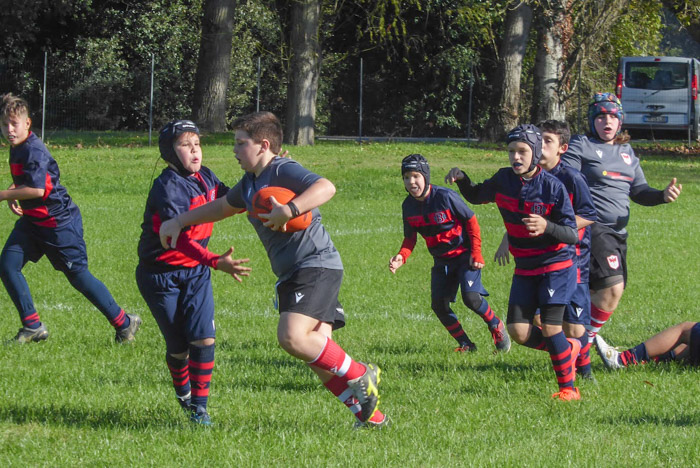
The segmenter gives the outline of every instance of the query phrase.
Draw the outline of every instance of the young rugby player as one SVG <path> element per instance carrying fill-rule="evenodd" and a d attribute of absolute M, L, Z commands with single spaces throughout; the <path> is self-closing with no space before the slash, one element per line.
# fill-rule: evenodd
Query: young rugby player
<path fill-rule="evenodd" d="M 510 249 L 516 264 L 510 293 L 507 323 L 510 336 L 519 344 L 538 349 L 546 348 L 549 353 L 560 390 L 551 396 L 567 401 L 580 399 L 580 393 L 574 385 L 575 377 L 574 362 L 580 351 L 579 340 L 567 339 L 561 329 L 564 311 L 576 288 L 576 271 L 573 245 L 578 239 L 575 217 L 570 199 L 563 184 L 555 177 L 537 166 L 542 154 L 542 134 L 536 126 L 527 124 L 516 127 L 507 136 L 510 167 L 500 169 L 493 177 L 475 185 L 460 168 L 452 168 L 444 179 L 449 183 L 457 182 L 460 191 L 470 203 L 477 204 L 496 202 L 507 230 Z M 540 308 L 542 328 L 533 326 L 535 311 Z"/>
<path fill-rule="evenodd" d="M 161 223 L 182 213 L 225 196 L 228 189 L 211 170 L 202 165 L 202 153 L 199 137 L 199 130 L 191 120 L 177 120 L 165 125 L 159 135 L 160 156 L 169 164 L 154 182 L 147 200 L 138 250 L 139 264 L 136 270 L 136 280 L 141 294 L 158 324 L 166 344 L 166 362 L 169 369 L 178 402 L 194 424 L 211 425 L 207 407 L 215 353 L 214 302 L 210 276 L 210 267 L 230 274 L 240 282 L 242 276 L 248 276 L 250 269 L 242 265 L 249 259 L 232 260 L 233 246 L 221 257 L 206 249 L 213 229 L 213 223 L 196 224 L 180 233 L 174 250 L 166 250 L 161 246 L 159 235 Z"/>
<path fill-rule="evenodd" d="M 588 182 L 598 216 L 597 221 L 591 228 L 590 292 L 591 304 L 591 320 L 587 327 L 590 342 L 617 308 L 627 281 L 627 265 L 626 258 L 628 234 L 626 228 L 630 213 L 630 200 L 645 206 L 653 206 L 675 201 L 683 188 L 674 177 L 663 191 L 649 187 L 637 157 L 629 144 L 629 135 L 620 133 L 624 115 L 619 99 L 613 93 L 597 93 L 588 107 L 589 136 L 577 135 L 572 138 L 568 149 L 562 157 L 564 163 L 582 172 Z"/>
<path fill-rule="evenodd" d="M 343 266 L 339 255 L 322 223 L 318 207 L 330 200 L 335 193 L 335 187 L 331 182 L 309 171 L 293 160 L 279 157 L 282 140 L 282 127 L 276 116 L 269 112 L 256 112 L 240 118 L 234 122 L 235 137 L 234 154 L 245 174 L 225 197 L 172 218 L 161 226 L 160 235 L 163 246 L 174 245 L 183 226 L 219 220 L 235 214 L 253 210 L 252 201 L 256 193 L 264 187 L 284 187 L 296 193 L 294 200 L 284 205 L 271 198 L 273 209 L 268 213 L 259 214 L 262 220 L 252 216 L 248 216 L 267 252 L 273 271 L 279 279 L 276 286 L 280 316 L 277 332 L 278 342 L 287 353 L 306 362 L 327 388 L 355 414 L 358 426 L 381 427 L 389 420 L 378 410 L 380 370 L 377 366 L 354 361 L 332 338 L 332 331 L 345 325 L 344 311 L 337 299 L 343 275 Z M 312 222 L 306 229 L 295 232 L 286 232 L 286 222 L 306 212 L 312 212 Z"/>
<path fill-rule="evenodd" d="M 458 288 L 460 289 L 464 304 L 483 319 L 490 331 L 497 350 L 507 352 L 510 348 L 510 339 L 501 320 L 495 315 L 485 298 L 488 294 L 481 282 L 481 270 L 484 265 L 481 249 L 480 227 L 475 215 L 454 190 L 430 184 L 430 168 L 427 160 L 421 154 L 412 154 L 402 159 L 401 170 L 405 189 L 409 193 L 402 205 L 404 239 L 399 253 L 389 260 L 389 269 L 393 273 L 407 261 L 415 246 L 418 232 L 425 239 L 428 250 L 435 260 L 431 273 L 431 308 L 444 327 L 458 343 L 457 352 L 476 351 L 477 347 L 470 339 L 464 330 L 457 316 L 450 308 L 450 303 L 455 301 Z"/>
<path fill-rule="evenodd" d="M 115 341 L 119 343 L 132 342 L 141 324 L 141 317 L 127 313 L 117 304 L 104 284 L 92 275 L 88 268 L 87 251 L 83 236 L 82 216 L 78 207 L 60 182 L 60 172 L 56 162 L 44 144 L 31 130 L 31 120 L 26 100 L 6 93 L 2 98 L 2 133 L 11 145 L 9 165 L 13 182 L 7 190 L 0 190 L 0 200 L 7 200 L 13 213 L 19 217 L 0 255 L 0 277 L 19 314 L 22 326 L 13 340 L 19 343 L 38 342 L 48 338 L 49 332 L 41 321 L 22 270 L 28 261 L 37 262 L 46 254 L 54 269 L 62 272 L 73 287 L 86 297 L 107 319 L 116 331 Z"/>

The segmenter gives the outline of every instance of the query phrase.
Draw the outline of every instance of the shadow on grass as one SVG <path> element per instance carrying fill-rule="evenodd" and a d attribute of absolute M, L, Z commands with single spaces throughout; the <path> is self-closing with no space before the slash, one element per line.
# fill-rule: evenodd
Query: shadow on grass
<path fill-rule="evenodd" d="M 609 424 L 618 427 L 622 425 L 637 426 L 650 425 L 654 425 L 674 427 L 687 427 L 700 426 L 700 412 L 696 411 L 693 413 L 679 415 L 676 417 L 670 417 L 655 415 L 639 415 L 635 416 L 629 415 L 620 415 L 616 417 L 611 416 L 604 418 L 600 418 L 599 421 L 604 424 Z"/>
<path fill-rule="evenodd" d="M 56 404 L 28 406 L 13 402 L 7 403 L 0 408 L 0 420 L 17 424 L 29 424 L 33 423 L 46 424 L 54 426 L 66 426 L 97 429 L 112 428 L 137 429 L 176 427 L 182 425 L 174 419 L 165 419 L 167 412 L 154 408 L 144 410 L 137 413 L 126 409 L 84 409 Z"/>

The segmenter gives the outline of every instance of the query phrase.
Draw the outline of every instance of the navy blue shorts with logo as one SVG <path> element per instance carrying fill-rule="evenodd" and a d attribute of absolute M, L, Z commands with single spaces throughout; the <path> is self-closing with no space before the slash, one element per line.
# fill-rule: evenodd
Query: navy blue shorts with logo
<path fill-rule="evenodd" d="M 690 338 L 688 346 L 689 350 L 688 360 L 691 365 L 700 366 L 700 321 L 691 328 Z"/>
<path fill-rule="evenodd" d="M 343 276 L 343 270 L 338 270 L 313 267 L 309 268 L 302 268 L 294 272 L 290 278 L 276 284 L 276 294 L 279 313 L 290 312 L 302 314 L 332 325 L 334 330 L 341 328 L 345 325 L 345 319 L 344 310 L 338 300 L 338 296 Z"/>
<path fill-rule="evenodd" d="M 578 283 L 570 302 L 566 307 L 564 314 L 563 320 L 568 323 L 574 324 L 587 325 L 590 323 L 590 293 L 588 283 Z"/>
<path fill-rule="evenodd" d="M 188 350 L 190 342 L 207 338 L 215 338 L 214 309 L 213 292 L 210 279 L 211 275 L 210 268 L 202 265 L 192 268 L 186 268 L 165 272 L 154 273 L 139 265 L 136 270 L 136 281 L 142 296 L 147 304 L 165 339 L 167 351 L 173 355 Z"/>
<path fill-rule="evenodd" d="M 65 225 L 53 228 L 39 227 L 22 217 L 17 221 L 4 246 L 4 250 L 20 252 L 24 255 L 25 262 L 30 261 L 37 263 L 45 254 L 51 263 L 54 269 L 66 273 L 77 273 L 88 269 L 87 249 L 83 237 L 83 230 L 82 219 L 79 210 L 75 210 L 69 222 Z"/>
<path fill-rule="evenodd" d="M 615 231 L 609 227 L 598 223 L 591 224 L 591 242 L 590 275 L 589 281 L 591 289 L 595 290 L 600 288 L 601 281 L 612 276 L 623 276 L 625 285 L 627 282 L 627 266 L 626 262 L 627 244 L 627 233 L 621 234 Z"/>
<path fill-rule="evenodd" d="M 433 301 L 445 298 L 449 298 L 450 302 L 455 302 L 458 289 L 460 289 L 463 296 L 468 292 L 476 292 L 483 296 L 488 296 L 488 293 L 482 285 L 480 269 L 471 269 L 469 264 L 462 260 L 458 262 L 453 262 L 442 264 L 435 264 L 431 270 L 431 297 Z"/>
<path fill-rule="evenodd" d="M 560 270 L 532 276 L 520 275 L 513 275 L 512 283 L 510 293 L 509 304 L 515 304 L 526 307 L 538 307 L 544 305 L 561 305 L 568 304 L 573 296 L 576 288 L 577 283 L 576 279 L 577 273 L 575 267 L 573 266 Z"/>

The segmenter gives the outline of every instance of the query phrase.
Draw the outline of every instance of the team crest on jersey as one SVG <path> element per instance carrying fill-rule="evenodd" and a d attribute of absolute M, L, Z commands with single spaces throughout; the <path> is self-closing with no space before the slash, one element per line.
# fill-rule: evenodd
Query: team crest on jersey
<path fill-rule="evenodd" d="M 444 223 L 447 221 L 447 217 L 445 213 L 443 212 L 438 212 L 440 213 L 435 213 L 434 217 L 435 223 L 440 224 Z"/>
<path fill-rule="evenodd" d="M 211 190 L 209 195 L 210 201 L 214 201 L 216 197 L 215 190 Z"/>
<path fill-rule="evenodd" d="M 620 155 L 625 163 L 630 166 L 632 162 L 631 157 L 628 153 L 621 153 Z"/>
<path fill-rule="evenodd" d="M 607 261 L 611 269 L 618 269 L 619 267 L 619 259 L 617 255 L 611 255 L 607 257 Z"/>
<path fill-rule="evenodd" d="M 596 150 L 596 153 L 601 160 L 603 156 L 603 151 L 601 150 Z"/>

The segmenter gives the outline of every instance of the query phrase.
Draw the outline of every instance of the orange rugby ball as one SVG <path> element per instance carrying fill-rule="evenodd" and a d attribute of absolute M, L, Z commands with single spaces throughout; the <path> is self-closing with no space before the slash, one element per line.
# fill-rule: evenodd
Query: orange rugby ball
<path fill-rule="evenodd" d="M 251 215 L 260 220 L 258 214 L 263 213 L 268 213 L 272 210 L 272 205 L 269 198 L 273 195 L 277 202 L 284 205 L 293 199 L 296 195 L 294 192 L 283 187 L 273 186 L 269 186 L 259 190 L 253 197 L 252 202 L 252 211 Z M 294 232 L 306 229 L 310 224 L 312 220 L 312 212 L 307 212 L 289 220 L 286 225 L 286 232 Z"/>

